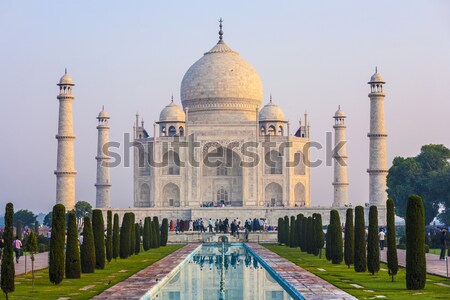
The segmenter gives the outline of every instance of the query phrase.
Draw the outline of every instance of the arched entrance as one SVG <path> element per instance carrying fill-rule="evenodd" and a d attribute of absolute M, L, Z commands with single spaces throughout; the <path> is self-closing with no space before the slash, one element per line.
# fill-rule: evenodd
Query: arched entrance
<path fill-rule="evenodd" d="M 269 184 L 268 184 L 265 189 L 265 206 L 269 206 L 271 207 L 278 206 L 282 206 L 283 204 L 283 197 L 282 188 L 280 184 L 273 182 Z"/>
<path fill-rule="evenodd" d="M 180 192 L 179 188 L 176 184 L 172 183 L 169 183 L 164 186 L 163 193 L 163 207 L 179 207 L 180 205 Z"/>
<path fill-rule="evenodd" d="M 302 207 L 306 205 L 305 198 L 306 200 L 305 193 L 305 186 L 300 182 L 295 185 L 294 190 L 295 205 L 298 207 Z"/>

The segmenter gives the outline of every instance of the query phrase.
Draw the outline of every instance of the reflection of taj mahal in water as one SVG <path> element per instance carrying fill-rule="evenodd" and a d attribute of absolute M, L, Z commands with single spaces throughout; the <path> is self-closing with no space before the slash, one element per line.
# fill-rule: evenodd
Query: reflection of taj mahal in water
<path fill-rule="evenodd" d="M 134 207 L 199 207 L 203 205 L 222 205 L 234 207 L 299 207 L 310 206 L 310 178 L 309 169 L 305 166 L 303 158 L 305 146 L 309 141 L 309 127 L 305 116 L 304 124 L 297 127 L 295 135 L 290 135 L 290 125 L 286 120 L 282 111 L 272 100 L 261 108 L 263 97 L 262 83 L 255 69 L 223 41 L 221 31 L 219 42 L 201 58 L 188 69 L 181 83 L 181 99 L 184 110 L 172 101 L 161 111 L 159 120 L 153 129 L 153 137 L 149 135 L 150 130 L 137 120 L 135 126 L 135 138 L 145 146 L 145 152 L 136 150 L 134 173 Z M 166 143 L 175 141 L 181 144 L 189 141 L 190 134 L 199 143 L 197 148 L 191 152 L 195 161 L 200 162 L 199 167 L 186 163 L 184 167 L 178 166 L 177 161 L 188 162 L 189 147 L 172 150 Z M 246 149 L 253 152 L 261 159 L 251 167 L 242 167 L 240 163 L 254 161 L 246 154 L 243 145 L 247 142 L 254 142 L 253 148 Z M 152 167 L 144 162 L 148 156 L 156 162 L 166 162 L 165 167 Z M 211 162 L 217 162 L 217 166 L 206 166 L 203 162 L 209 154 Z M 288 161 L 297 162 L 293 168 L 285 167 Z M 292 147 L 279 146 L 290 142 Z M 269 138 L 273 145 L 269 146 Z"/>

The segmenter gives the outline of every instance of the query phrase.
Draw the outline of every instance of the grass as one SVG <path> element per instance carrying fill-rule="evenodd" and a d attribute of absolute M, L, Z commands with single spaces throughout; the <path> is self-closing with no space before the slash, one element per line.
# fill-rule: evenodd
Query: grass
<path fill-rule="evenodd" d="M 99 294 L 108 288 L 127 278 L 171 253 L 185 245 L 168 245 L 157 249 L 151 249 L 146 252 L 142 252 L 138 255 L 134 255 L 124 260 L 118 259 L 106 265 L 104 270 L 95 270 L 95 273 L 89 274 L 82 274 L 80 279 L 64 279 L 60 284 L 56 286 L 50 283 L 48 277 L 48 269 L 41 270 L 35 272 L 35 290 L 32 289 L 31 274 L 16 276 L 16 282 L 15 291 L 10 294 L 10 299 L 44 299 L 46 300 L 57 299 L 61 297 L 66 297 L 74 300 L 89 299 Z M 0 298 L 4 300 L 4 295 L 1 291 Z M 89 286 L 93 287 L 80 290 Z"/>
<path fill-rule="evenodd" d="M 424 290 L 411 291 L 406 289 L 405 274 L 405 270 L 401 267 L 398 274 L 394 277 L 396 281 L 392 282 L 388 274 L 386 264 L 381 264 L 379 274 L 372 275 L 367 272 L 363 273 L 356 273 L 352 267 L 349 269 L 345 264 L 335 265 L 325 259 L 323 254 L 322 258 L 302 252 L 297 248 L 292 248 L 272 244 L 263 246 L 329 282 L 339 288 L 360 299 L 377 299 L 376 296 L 382 295 L 389 299 L 450 299 L 450 280 L 437 276 L 427 275 L 427 282 Z M 349 284 L 358 284 L 364 288 L 357 288 Z M 447 284 L 449 286 L 440 286 L 435 284 Z M 325 269 L 325 271 L 318 270 L 318 268 Z"/>

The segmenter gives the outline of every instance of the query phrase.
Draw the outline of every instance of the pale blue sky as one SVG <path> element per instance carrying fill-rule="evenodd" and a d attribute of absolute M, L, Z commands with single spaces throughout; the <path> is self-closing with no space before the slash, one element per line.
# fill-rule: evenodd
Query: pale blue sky
<path fill-rule="evenodd" d="M 450 1 L 444 1 L 252 1 L 4 1 L 0 2 L 0 122 L 2 146 L 0 150 L 0 212 L 8 201 L 14 202 L 16 209 L 27 208 L 37 212 L 48 212 L 55 201 L 56 134 L 58 105 L 56 85 L 66 66 L 75 82 L 74 116 L 76 168 L 76 198 L 95 204 L 96 149 L 97 135 L 95 118 L 103 104 L 111 116 L 111 139 L 120 140 L 124 132 L 131 132 L 135 113 L 139 111 L 148 125 L 157 120 L 160 110 L 169 102 L 172 92 L 179 103 L 179 86 L 185 71 L 217 42 L 218 17 L 224 18 L 225 41 L 255 67 L 263 82 L 266 103 L 270 92 L 290 120 L 292 131 L 306 109 L 310 114 L 312 139 L 324 143 L 326 132 L 332 130 L 334 113 L 339 103 L 348 116 L 350 201 L 356 205 L 368 200 L 368 154 L 369 104 L 367 83 L 376 65 L 386 81 L 386 126 L 389 134 L 387 147 L 389 164 L 396 155 L 407 156 L 416 155 L 423 144 L 442 143 L 449 147 L 450 109 Z M 131 169 L 120 167 L 112 170 L 112 207 L 129 207 L 133 202 Z M 312 171 L 312 205 L 330 205 L 332 201 L 332 167 L 323 166 Z M 325 160 L 325 150 L 315 156 Z"/>

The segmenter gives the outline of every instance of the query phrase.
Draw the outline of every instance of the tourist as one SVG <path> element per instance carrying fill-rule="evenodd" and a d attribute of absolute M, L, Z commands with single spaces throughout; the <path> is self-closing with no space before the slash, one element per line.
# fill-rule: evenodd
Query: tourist
<path fill-rule="evenodd" d="M 14 242 L 13 240 L 13 245 L 16 258 L 16 262 L 17 264 L 19 263 L 19 259 L 21 255 L 21 253 L 22 243 L 18 237 L 19 236 L 16 236 Z"/>
<path fill-rule="evenodd" d="M 213 222 L 211 218 L 209 218 L 209 226 L 208 224 L 209 228 L 209 232 L 212 233 L 213 231 Z"/>
<path fill-rule="evenodd" d="M 380 249 L 382 251 L 384 250 L 385 240 L 385 234 L 383 230 L 384 229 L 380 229 L 378 236 L 379 237 Z"/>
<path fill-rule="evenodd" d="M 194 229 L 193 225 L 193 221 L 191 220 L 189 220 L 189 231 L 193 231 Z"/>
<path fill-rule="evenodd" d="M 447 231 L 444 229 L 441 234 L 440 241 L 441 252 L 440 255 L 440 260 L 444 260 L 445 258 L 445 254 L 447 247 Z"/>
<path fill-rule="evenodd" d="M 172 233 L 174 230 L 174 224 L 173 220 L 170 220 L 170 226 L 169 224 L 170 230 Z"/>
<path fill-rule="evenodd" d="M 4 241 L 2 237 L 1 236 L 3 235 L 0 235 L 0 261 L 2 258 L 2 253 L 4 245 Z"/>

